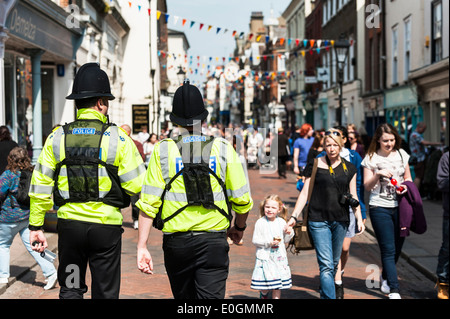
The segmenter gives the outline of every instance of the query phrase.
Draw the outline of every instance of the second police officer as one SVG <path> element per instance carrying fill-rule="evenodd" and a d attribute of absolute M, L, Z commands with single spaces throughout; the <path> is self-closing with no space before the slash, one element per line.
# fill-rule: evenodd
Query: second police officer
<path fill-rule="evenodd" d="M 239 158 L 232 145 L 223 138 L 215 138 L 201 134 L 201 124 L 208 116 L 200 91 L 187 80 L 175 92 L 172 111 L 170 118 L 180 132 L 179 136 L 165 139 L 156 144 L 152 153 L 142 189 L 141 198 L 136 204 L 141 210 L 139 221 L 139 235 L 137 249 L 137 259 L 138 267 L 143 273 L 153 273 L 153 262 L 147 247 L 147 241 L 152 225 L 164 232 L 163 239 L 164 261 L 174 299 L 222 299 L 225 295 L 225 287 L 229 269 L 229 262 L 227 236 L 231 238 L 235 243 L 239 242 L 246 227 L 247 216 L 253 205 L 249 185 Z M 231 209 L 236 213 L 233 226 Z"/>
<path fill-rule="evenodd" d="M 108 117 L 109 101 L 115 99 L 111 93 L 108 75 L 95 63 L 86 63 L 79 69 L 74 80 L 72 92 L 67 98 L 75 100 L 77 115 L 75 121 L 55 129 L 47 138 L 33 173 L 30 191 L 31 206 L 30 215 L 30 243 L 36 242 L 34 250 L 42 252 L 48 245 L 42 230 L 46 211 L 52 209 L 54 203 L 59 206 L 57 227 L 59 260 L 58 277 L 60 288 L 60 299 L 82 298 L 87 289 L 85 278 L 88 262 L 92 277 L 92 298 L 101 298 L 114 299 L 119 297 L 120 283 L 121 242 L 123 217 L 120 209 L 130 206 L 130 196 L 140 192 L 145 174 L 145 166 L 135 144 L 121 128 L 109 123 Z"/>

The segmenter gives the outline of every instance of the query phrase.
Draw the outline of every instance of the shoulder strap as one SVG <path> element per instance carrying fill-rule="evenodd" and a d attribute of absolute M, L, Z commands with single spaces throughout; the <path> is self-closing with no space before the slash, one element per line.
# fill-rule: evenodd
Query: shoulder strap
<path fill-rule="evenodd" d="M 312 173 L 310 181 L 308 190 L 308 194 L 306 206 L 307 206 L 305 210 L 304 208 L 303 225 L 306 225 L 307 221 L 309 204 L 312 193 L 314 187 L 316 174 L 318 166 L 318 158 L 315 158 L 314 160 L 314 164 Z"/>

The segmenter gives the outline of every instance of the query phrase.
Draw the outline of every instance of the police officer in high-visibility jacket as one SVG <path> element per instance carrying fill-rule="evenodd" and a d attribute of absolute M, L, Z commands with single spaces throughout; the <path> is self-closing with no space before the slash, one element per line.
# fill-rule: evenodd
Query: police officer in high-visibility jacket
<path fill-rule="evenodd" d="M 74 80 L 72 93 L 66 99 L 74 99 L 77 110 L 77 116 L 75 121 L 55 129 L 47 138 L 33 173 L 29 195 L 31 200 L 29 225 L 30 231 L 30 242 L 34 244 L 34 250 L 42 252 L 48 245 L 42 230 L 46 211 L 52 208 L 54 203 L 59 207 L 57 215 L 58 247 L 59 258 L 58 279 L 60 287 L 60 298 L 65 299 L 82 298 L 87 289 L 85 278 L 88 262 L 92 278 L 92 298 L 101 299 L 114 299 L 119 297 L 120 284 L 121 240 L 123 230 L 121 209 L 130 206 L 130 196 L 140 192 L 145 174 L 145 165 L 134 143 L 124 130 L 109 122 L 107 115 L 110 100 L 115 99 L 111 93 L 108 75 L 95 63 L 86 63 L 79 69 Z"/>
<path fill-rule="evenodd" d="M 226 280 L 228 276 L 229 264 L 227 235 L 236 243 L 240 242 L 246 227 L 247 216 L 253 205 L 250 193 L 250 188 L 241 163 L 231 143 L 222 138 L 215 138 L 201 134 L 201 122 L 206 119 L 209 112 L 205 109 L 200 91 L 187 80 L 177 90 L 174 96 L 172 112 L 170 118 L 180 132 L 179 136 L 165 139 L 156 144 L 150 159 L 140 198 L 136 205 L 141 209 L 139 220 L 139 235 L 137 249 L 137 259 L 138 267 L 143 273 L 153 274 L 153 262 L 147 247 L 147 241 L 152 225 L 163 231 L 164 264 L 170 281 L 173 296 L 177 299 L 205 299 L 224 298 Z M 232 209 L 235 213 L 235 218 L 232 224 Z"/>

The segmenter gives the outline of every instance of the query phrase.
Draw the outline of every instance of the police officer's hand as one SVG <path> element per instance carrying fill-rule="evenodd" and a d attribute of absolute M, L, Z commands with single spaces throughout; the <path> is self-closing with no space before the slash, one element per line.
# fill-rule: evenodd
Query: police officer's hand
<path fill-rule="evenodd" d="M 233 242 L 233 243 L 237 245 L 241 240 L 243 236 L 244 231 L 240 231 L 236 230 L 234 226 L 228 230 L 227 235 Z"/>
<path fill-rule="evenodd" d="M 45 235 L 44 235 L 42 230 L 36 230 L 34 231 L 30 231 L 30 241 L 32 249 L 37 252 L 43 252 L 48 246 L 48 244 Z"/>
<path fill-rule="evenodd" d="M 153 264 L 151 255 L 147 248 L 138 248 L 137 255 L 137 261 L 138 269 L 142 272 L 148 274 L 153 274 Z"/>

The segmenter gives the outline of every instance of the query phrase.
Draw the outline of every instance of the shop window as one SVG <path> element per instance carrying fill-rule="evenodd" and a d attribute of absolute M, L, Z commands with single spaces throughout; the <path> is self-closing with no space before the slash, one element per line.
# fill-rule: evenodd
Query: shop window
<path fill-rule="evenodd" d="M 432 5 L 432 62 L 439 62 L 442 58 L 442 1 L 435 1 Z"/>
<path fill-rule="evenodd" d="M 396 27 L 392 29 L 392 77 L 392 84 L 397 84 L 398 82 L 398 32 L 397 27 Z"/>
<path fill-rule="evenodd" d="M 404 45 L 405 49 L 404 66 L 404 81 L 408 81 L 408 76 L 410 69 L 410 60 L 411 40 L 411 18 L 407 18 L 404 22 Z"/>
<path fill-rule="evenodd" d="M 16 121 L 15 126 L 17 137 L 17 143 L 21 145 L 27 145 L 27 138 L 32 132 L 32 128 L 33 110 L 32 106 L 33 102 L 32 97 L 32 68 L 30 59 L 26 57 L 18 56 L 15 59 L 15 68 L 16 86 L 15 90 L 16 96 Z"/>

